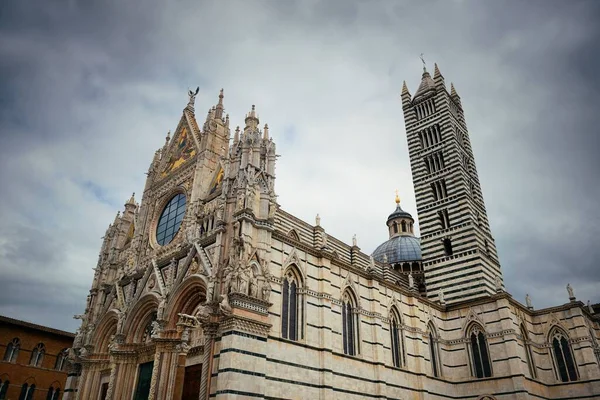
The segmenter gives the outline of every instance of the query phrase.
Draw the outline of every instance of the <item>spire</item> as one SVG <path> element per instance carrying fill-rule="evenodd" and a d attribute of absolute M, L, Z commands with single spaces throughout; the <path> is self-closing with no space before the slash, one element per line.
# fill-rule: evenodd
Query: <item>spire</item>
<path fill-rule="evenodd" d="M 422 79 L 420 84 L 413 98 L 413 100 L 417 99 L 418 97 L 423 96 L 431 92 L 435 92 L 435 83 L 426 68 L 425 61 L 421 53 L 421 60 L 423 64 L 423 70 Z"/>
<path fill-rule="evenodd" d="M 439 76 L 441 76 L 441 73 L 438 67 L 437 63 L 434 63 L 434 79 Z"/>
<path fill-rule="evenodd" d="M 450 93 L 452 97 L 457 97 L 461 98 L 460 97 L 457 93 L 455 88 L 452 82 L 451 83 L 451 93 Z"/>
<path fill-rule="evenodd" d="M 234 138 L 234 143 L 235 143 L 239 142 L 240 132 L 240 128 L 241 127 L 237 126 L 235 131 Z"/>
<path fill-rule="evenodd" d="M 263 132 L 263 138 L 264 140 L 268 140 L 269 138 L 269 129 L 268 124 L 265 124 Z"/>
<path fill-rule="evenodd" d="M 220 91 L 218 104 L 217 105 L 216 107 L 215 118 L 220 119 L 222 119 L 223 111 L 224 107 L 223 105 L 224 91 L 222 88 Z"/>

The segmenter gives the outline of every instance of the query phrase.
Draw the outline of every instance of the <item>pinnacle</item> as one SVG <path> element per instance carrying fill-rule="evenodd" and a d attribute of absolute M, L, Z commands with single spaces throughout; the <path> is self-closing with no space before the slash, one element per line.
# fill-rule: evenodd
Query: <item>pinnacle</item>
<path fill-rule="evenodd" d="M 434 78 L 442 75 L 441 74 L 441 73 L 438 67 L 437 63 L 434 63 Z"/>
<path fill-rule="evenodd" d="M 452 82 L 451 83 L 451 96 L 458 96 L 458 95 Z"/>

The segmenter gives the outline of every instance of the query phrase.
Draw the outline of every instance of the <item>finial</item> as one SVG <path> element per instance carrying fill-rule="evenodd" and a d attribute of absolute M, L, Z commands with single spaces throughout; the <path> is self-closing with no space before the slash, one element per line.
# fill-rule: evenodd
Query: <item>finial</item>
<path fill-rule="evenodd" d="M 133 192 L 130 198 L 127 203 L 127 204 L 131 204 L 135 205 L 135 192 Z"/>
<path fill-rule="evenodd" d="M 234 142 L 238 142 L 239 140 L 240 128 L 241 127 L 237 126 L 235 131 L 234 138 Z"/>
<path fill-rule="evenodd" d="M 255 111 L 255 106 L 253 103 L 252 107 L 252 111 Z"/>
<path fill-rule="evenodd" d="M 426 63 L 424 59 L 424 55 L 425 54 L 421 53 L 420 58 L 423 64 L 423 72 L 425 73 L 427 72 L 426 67 Z"/>
<path fill-rule="evenodd" d="M 225 89 L 221 88 L 219 96 L 219 104 L 222 104 L 222 100 L 224 97 L 224 90 Z"/>
<path fill-rule="evenodd" d="M 267 140 L 269 137 L 269 129 L 268 124 L 265 124 L 264 129 L 263 139 Z"/>
<path fill-rule="evenodd" d="M 398 206 L 400 203 L 400 199 L 397 188 L 395 191 L 395 201 Z"/>
<path fill-rule="evenodd" d="M 171 133 L 170 130 L 169 130 L 166 137 L 166 142 L 165 144 L 169 143 L 170 139 L 170 137 Z"/>

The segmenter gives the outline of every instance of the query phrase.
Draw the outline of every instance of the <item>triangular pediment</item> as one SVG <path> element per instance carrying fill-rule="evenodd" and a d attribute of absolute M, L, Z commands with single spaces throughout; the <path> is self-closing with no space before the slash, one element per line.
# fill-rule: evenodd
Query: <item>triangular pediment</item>
<path fill-rule="evenodd" d="M 160 171 L 160 177 L 166 177 L 194 158 L 198 151 L 198 149 L 195 141 L 194 132 L 187 120 L 185 113 L 168 145 L 168 149 L 164 155 L 163 153 Z"/>
<path fill-rule="evenodd" d="M 213 196 L 214 195 L 218 195 L 222 190 L 222 184 L 224 176 L 224 169 L 222 165 L 219 165 L 214 175 L 208 190 L 207 197 Z"/>

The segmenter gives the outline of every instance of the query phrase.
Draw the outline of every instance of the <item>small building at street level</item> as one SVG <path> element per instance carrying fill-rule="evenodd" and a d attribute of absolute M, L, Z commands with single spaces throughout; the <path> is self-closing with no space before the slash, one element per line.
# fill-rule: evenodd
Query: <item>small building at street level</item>
<path fill-rule="evenodd" d="M 548 399 L 600 399 L 600 325 L 594 307 L 577 300 L 575 290 L 565 282 L 565 291 L 555 295 L 556 305 L 538 310 L 528 295 L 523 305 L 506 291 L 499 257 L 489 223 L 461 98 L 453 84 L 448 85 L 436 64 L 433 75 L 424 69 L 416 92 L 411 95 L 405 82 L 400 95 L 410 160 L 412 174 L 417 210 L 405 209 L 399 197 L 390 200 L 389 218 L 381 221 L 381 230 L 389 235 L 370 255 L 362 251 L 355 237 L 349 244 L 329 234 L 319 215 L 307 222 L 289 213 L 277 202 L 276 164 L 286 159 L 277 155 L 275 142 L 267 124 L 262 124 L 253 105 L 239 128 L 230 128 L 230 117 L 225 113 L 223 90 L 200 124 L 194 109 L 197 91 L 189 91 L 189 99 L 173 132 L 152 156 L 140 203 L 133 194 L 106 230 L 86 305 L 70 356 L 74 366 L 73 391 L 67 394 L 82 400 L 281 399 L 461 399 L 465 400 Z M 11 386 L 26 384 L 11 377 Z M 418 217 L 420 238 L 414 228 Z"/>
<path fill-rule="evenodd" d="M 0 400 L 61 400 L 68 383 L 68 374 L 72 367 L 69 362 L 69 350 L 72 346 L 75 334 L 10 318 L 0 315 L 0 353 L 2 357 L 0 364 Z"/>

